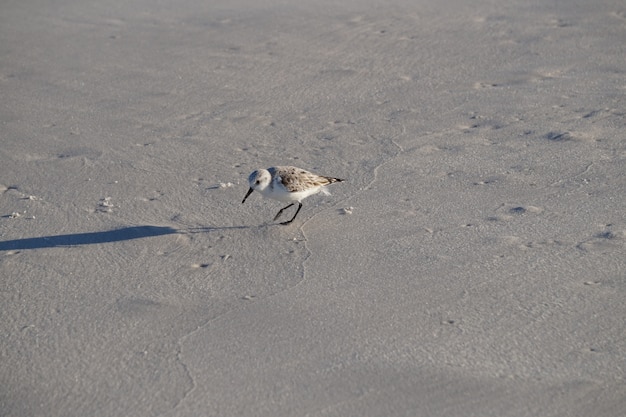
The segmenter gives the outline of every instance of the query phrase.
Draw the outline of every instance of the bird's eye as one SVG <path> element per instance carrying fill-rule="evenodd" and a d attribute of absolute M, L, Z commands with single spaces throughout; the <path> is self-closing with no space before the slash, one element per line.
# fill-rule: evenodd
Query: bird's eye
<path fill-rule="evenodd" d="M 260 180 L 257 180 L 256 183 L 258 186 L 260 184 Z"/>

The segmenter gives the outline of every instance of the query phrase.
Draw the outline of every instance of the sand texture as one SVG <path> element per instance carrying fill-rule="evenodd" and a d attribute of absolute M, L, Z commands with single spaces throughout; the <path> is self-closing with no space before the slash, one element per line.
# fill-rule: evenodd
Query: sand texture
<path fill-rule="evenodd" d="M 401 416 L 625 416 L 626 399 L 626 5 L 622 0 L 392 1 L 185 0 L 179 1 L 7 0 L 0 7 L 0 416 L 157 416 L 388 417 Z M 310 196 L 292 225 L 276 226 L 271 219 L 284 204 L 253 194 L 241 205 L 250 171 L 275 165 L 292 165 L 347 181 L 329 186 L 332 196 Z"/>

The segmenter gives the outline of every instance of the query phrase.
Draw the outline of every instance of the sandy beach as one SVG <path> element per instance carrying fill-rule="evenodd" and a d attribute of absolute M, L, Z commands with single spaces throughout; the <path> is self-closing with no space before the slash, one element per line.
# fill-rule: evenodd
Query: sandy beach
<path fill-rule="evenodd" d="M 626 6 L 622 0 L 387 1 L 193 0 L 175 1 L 8 0 L 0 8 L 0 416 L 187 416 L 375 416 L 568 416 L 622 417 L 626 408 Z M 276 165 L 291 165 L 347 180 L 329 187 L 332 196 L 309 196 L 294 223 L 282 227 L 271 219 L 284 204 L 254 193 L 242 204 L 251 171 Z"/>

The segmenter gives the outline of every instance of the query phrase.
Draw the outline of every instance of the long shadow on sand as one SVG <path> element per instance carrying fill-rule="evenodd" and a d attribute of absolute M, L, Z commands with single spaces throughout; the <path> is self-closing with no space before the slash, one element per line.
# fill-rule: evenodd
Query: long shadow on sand
<path fill-rule="evenodd" d="M 7 250 L 33 249 L 84 245 L 106 243 L 157 236 L 169 234 L 180 233 L 175 229 L 170 227 L 152 226 L 133 226 L 107 231 L 71 234 L 37 237 L 20 239 L 5 241 L 0 241 L 0 251 Z"/>
<path fill-rule="evenodd" d="M 0 241 L 0 251 L 34 249 L 60 247 L 67 247 L 115 242 L 172 234 L 201 233 L 207 233 L 213 231 L 229 229 L 246 229 L 250 226 L 205 227 L 202 227 L 180 230 L 170 227 L 145 225 L 128 227 L 107 231 L 70 234 L 37 237 L 11 240 L 5 241 Z"/>

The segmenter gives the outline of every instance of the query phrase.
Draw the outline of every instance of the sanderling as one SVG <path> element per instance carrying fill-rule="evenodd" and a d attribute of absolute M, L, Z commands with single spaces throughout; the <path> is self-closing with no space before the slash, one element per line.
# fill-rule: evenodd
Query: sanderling
<path fill-rule="evenodd" d="M 296 167 L 290 166 L 277 166 L 266 169 L 261 169 L 253 171 L 248 178 L 250 188 L 242 201 L 242 205 L 251 193 L 256 190 L 266 197 L 285 202 L 293 202 L 280 210 L 273 219 L 275 221 L 280 217 L 284 210 L 292 206 L 297 202 L 299 206 L 291 219 L 280 224 L 285 225 L 290 224 L 296 217 L 302 206 L 301 200 L 311 195 L 321 192 L 327 195 L 330 195 L 323 187 L 336 182 L 341 182 L 345 180 L 336 178 L 318 175 Z"/>

